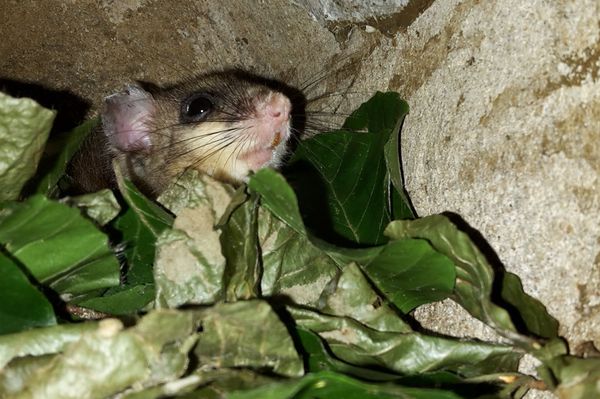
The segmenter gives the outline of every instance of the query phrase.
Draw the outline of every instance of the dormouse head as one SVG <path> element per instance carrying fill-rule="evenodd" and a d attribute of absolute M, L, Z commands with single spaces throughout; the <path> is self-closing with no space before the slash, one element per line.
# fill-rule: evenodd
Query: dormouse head
<path fill-rule="evenodd" d="M 159 192 L 171 180 L 190 168 L 206 173 L 218 179 L 234 183 L 244 182 L 250 173 L 266 166 L 277 167 L 282 163 L 293 128 L 291 124 L 292 106 L 290 98 L 271 81 L 238 71 L 227 71 L 202 75 L 167 88 L 147 87 L 140 85 L 128 86 L 122 91 L 106 98 L 102 117 L 103 129 L 108 138 L 113 153 L 133 180 L 155 192 Z"/>

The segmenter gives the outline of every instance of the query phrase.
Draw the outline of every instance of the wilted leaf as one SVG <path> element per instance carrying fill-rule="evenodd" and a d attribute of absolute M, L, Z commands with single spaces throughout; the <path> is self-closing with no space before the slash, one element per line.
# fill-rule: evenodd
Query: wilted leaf
<path fill-rule="evenodd" d="M 26 98 L 20 99 L 12 98 L 0 92 L 0 201 L 17 199 L 24 185 L 34 175 L 55 116 L 55 112 L 45 109 L 32 100 Z"/>
<path fill-rule="evenodd" d="M 325 252 L 313 244 L 306 235 L 297 232 L 267 211 L 260 209 L 258 223 L 258 234 L 262 258 L 261 293 L 266 296 L 274 296 L 283 295 L 299 304 L 315 306 L 323 290 L 340 269 L 335 260 Z"/>
<path fill-rule="evenodd" d="M 276 220 L 267 211 L 259 210 L 259 241 L 261 246 L 263 261 L 262 292 L 266 295 L 277 293 L 288 295 L 298 303 L 305 304 L 314 304 L 324 287 L 339 270 L 349 263 L 356 261 L 370 278 L 403 312 L 421 304 L 442 299 L 450 295 L 454 282 L 454 268 L 448 259 L 438 253 L 423 240 L 416 243 L 391 242 L 383 246 L 361 249 L 349 249 L 337 247 L 317 239 L 308 233 L 303 224 L 294 193 L 281 175 L 272 170 L 264 169 L 253 175 L 249 182 L 249 188 L 261 195 L 261 205 L 275 215 Z"/>
<path fill-rule="evenodd" d="M 40 291 L 33 286 L 15 262 L 1 253 L 0 254 L 0 294 L 0 334 L 12 333 L 34 327 L 46 326 L 56 324 L 56 319 L 51 305 Z"/>
<path fill-rule="evenodd" d="M 78 210 L 36 195 L 23 202 L 8 202 L 1 205 L 0 216 L 0 243 L 4 244 L 6 251 L 20 261 L 38 281 L 49 285 L 60 293 L 81 293 L 90 290 L 118 285 L 119 279 L 119 267 L 116 257 L 109 246 L 107 237 L 95 227 L 93 223 L 81 216 Z"/>
<path fill-rule="evenodd" d="M 300 399 L 323 398 L 367 399 L 386 399 L 390 398 L 403 399 L 460 399 L 461 397 L 451 392 L 438 389 L 412 388 L 389 384 L 378 384 L 366 383 L 344 375 L 327 371 L 309 374 L 302 378 L 265 385 L 256 389 L 232 393 L 227 397 L 231 399 L 285 399 L 289 398 Z"/>
<path fill-rule="evenodd" d="M 178 378 L 186 371 L 188 363 L 188 354 L 196 340 L 195 332 L 200 322 L 195 312 L 162 311 L 149 313 L 134 327 L 127 329 L 116 319 L 105 319 L 98 323 L 88 322 L 67 327 L 58 326 L 0 337 L 0 355 L 5 362 L 16 356 L 43 356 L 38 359 L 45 367 L 37 367 L 21 362 L 11 362 L 4 368 L 4 372 L 19 376 L 20 383 L 16 386 L 7 380 L 1 380 L 0 393 L 15 395 L 28 395 L 32 397 L 71 398 L 93 397 L 102 398 L 134 387 L 138 390 Z M 54 355 L 48 362 L 48 355 Z"/>
<path fill-rule="evenodd" d="M 314 373 L 321 371 L 333 371 L 371 381 L 391 381 L 396 380 L 400 377 L 395 373 L 372 369 L 365 367 L 360 367 L 340 361 L 332 356 L 325 347 L 325 343 L 317 334 L 302 328 L 297 328 L 296 331 L 299 343 L 302 349 L 301 352 L 305 357 L 305 362 L 307 366 L 307 372 Z"/>
<path fill-rule="evenodd" d="M 149 386 L 167 382 L 180 377 L 188 370 L 190 356 L 189 352 L 195 347 L 198 337 L 198 330 L 201 324 L 201 320 L 197 311 L 158 310 L 149 313 L 139 321 L 137 325 L 130 330 L 133 334 L 141 336 L 149 349 L 152 345 L 152 355 L 150 365 L 150 374 L 143 384 Z"/>
<path fill-rule="evenodd" d="M 263 169 L 252 176 L 249 182 L 249 188 L 262 196 L 258 219 L 258 237 L 261 250 L 263 271 L 261 281 L 261 293 L 266 296 L 285 295 L 297 303 L 315 305 L 325 287 L 338 272 L 342 266 L 337 259 L 313 243 L 308 236 L 301 219 L 295 195 L 293 191 L 281 175 L 271 169 Z"/>
<path fill-rule="evenodd" d="M 160 237 L 157 243 L 157 256 L 154 274 L 157 286 L 156 304 L 162 307 L 175 307 L 185 304 L 209 304 L 225 297 L 225 275 L 226 261 L 221 248 L 221 232 L 215 227 L 225 211 L 233 193 L 231 187 L 207 177 L 187 174 L 160 199 L 168 205 L 177 209 L 177 216 L 172 229 L 166 230 Z M 187 192 L 177 194 L 183 187 L 187 187 Z"/>
<path fill-rule="evenodd" d="M 547 362 L 542 367 L 553 374 L 544 373 L 549 376 L 546 380 L 547 384 L 554 389 L 554 393 L 561 399 L 588 399 L 600 397 L 600 358 L 590 358 L 584 359 L 571 356 L 559 356 Z"/>
<path fill-rule="evenodd" d="M 259 372 L 246 369 L 236 369 L 221 368 L 217 369 L 200 369 L 190 375 L 139 391 L 129 393 L 124 395 L 122 399 L 149 399 L 169 397 L 170 398 L 192 398 L 213 399 L 223 398 L 225 393 L 240 390 L 258 387 L 281 379 L 280 377 L 268 376 Z"/>
<path fill-rule="evenodd" d="M 348 363 L 358 366 L 385 369 L 404 375 L 410 375 L 441 370 L 452 371 L 467 377 L 498 372 L 515 371 L 521 355 L 510 346 L 429 336 L 417 333 L 400 333 L 393 331 L 379 331 L 365 326 L 349 317 L 338 317 L 320 314 L 309 309 L 288 308 L 298 326 L 316 333 L 327 342 L 329 348 L 336 357 Z"/>
<path fill-rule="evenodd" d="M 494 273 L 493 269 L 479 249 L 471 240 L 467 234 L 461 231 L 444 216 L 440 215 L 435 215 L 413 221 L 393 221 L 386 230 L 386 235 L 395 239 L 410 238 L 419 238 L 428 240 L 435 249 L 452 260 L 455 264 L 457 277 L 454 292 L 454 300 L 462 306 L 475 317 L 492 327 L 515 342 L 532 350 L 539 347 L 534 339 L 518 333 L 506 309 L 499 306 L 492 302 L 491 296 Z M 556 333 L 551 331 L 555 326 L 547 312 L 540 306 L 538 302 L 528 298 L 513 281 L 508 280 L 509 285 L 504 293 L 508 295 L 513 295 L 513 300 L 522 312 L 532 306 L 531 311 L 521 313 L 521 317 L 528 318 L 527 326 L 538 326 L 549 329 L 544 331 L 538 330 L 541 334 L 551 336 Z M 515 292 L 510 293 L 509 288 Z"/>
<path fill-rule="evenodd" d="M 201 312 L 202 322 L 202 329 L 195 352 L 201 364 L 205 367 L 247 367 L 270 371 L 283 376 L 297 377 L 303 374 L 303 365 L 286 327 L 272 309 L 266 302 L 258 300 L 253 300 L 224 304 L 218 304 Z"/>
<path fill-rule="evenodd" d="M 216 180 L 206 174 L 202 174 L 195 170 L 189 170 L 183 174 L 159 196 L 158 201 L 175 215 L 179 214 L 182 209 L 189 208 L 193 208 L 209 204 L 214 213 L 214 219 L 218 220 L 224 213 L 233 196 L 235 191 L 231 185 Z"/>
<path fill-rule="evenodd" d="M 61 201 L 65 202 L 72 206 L 78 207 L 82 212 L 101 226 L 103 226 L 112 220 L 117 216 L 121 209 L 112 191 L 107 189 L 105 189 L 95 193 L 87 194 L 74 197 L 67 197 Z"/>
<path fill-rule="evenodd" d="M 166 231 L 159 239 L 157 243 L 157 257 L 154 272 L 156 284 L 156 307 L 163 307 L 172 308 L 186 304 L 212 304 L 223 297 L 224 282 L 223 278 L 226 259 L 222 256 L 219 241 L 219 234 L 213 230 L 213 221 L 210 212 L 202 212 L 203 208 L 195 208 L 194 217 L 187 215 L 180 215 L 181 219 L 176 219 L 176 228 Z M 189 222 L 202 221 L 202 225 L 190 224 L 194 228 L 189 232 L 177 228 L 178 220 Z"/>
<path fill-rule="evenodd" d="M 232 212 L 227 221 L 220 226 L 221 234 L 220 239 L 222 252 L 226 260 L 226 269 L 224 274 L 225 296 L 227 301 L 255 298 L 259 296 L 260 274 L 261 272 L 257 230 L 258 204 L 257 196 L 255 194 L 253 198 L 249 198 Z M 247 195 L 242 191 L 237 194 L 245 199 Z"/>
<path fill-rule="evenodd" d="M 148 354 L 144 351 L 143 344 L 140 339 L 130 334 L 119 334 L 116 320 L 103 320 L 97 330 L 87 334 L 83 334 L 75 344 L 70 345 L 46 367 L 38 369 L 27 379 L 21 392 L 14 392 L 15 396 L 27 394 L 33 397 L 61 398 L 62 399 L 91 397 L 100 398 L 114 394 L 139 381 L 143 380 L 147 375 Z"/>
<path fill-rule="evenodd" d="M 51 364 L 55 357 L 54 355 L 45 355 L 47 356 L 31 357 L 24 357 L 15 359 L 8 368 L 4 368 L 0 374 L 0 397 L 7 398 L 23 397 L 23 395 L 19 396 L 17 393 L 22 392 L 29 382 L 30 376 Z"/>
<path fill-rule="evenodd" d="M 47 355 L 52 355 L 63 351 L 66 346 L 78 340 L 83 333 L 97 329 L 97 323 L 88 322 L 90 323 L 70 324 L 65 324 L 36 329 L 32 329 L 18 333 L 0 336 L 0 369 L 5 369 L 7 364 L 16 358 L 29 356 L 34 357 L 39 357 Z"/>
<path fill-rule="evenodd" d="M 409 387 L 434 387 L 454 392 L 471 393 L 464 397 L 491 398 L 496 398 L 496 396 L 484 396 L 485 393 L 492 394 L 500 390 L 498 383 L 503 381 L 499 378 L 507 374 L 474 377 L 477 382 L 462 378 L 454 374 L 446 371 L 428 372 L 406 376 L 400 376 L 396 373 L 378 368 L 360 367 L 338 360 L 325 348 L 326 344 L 318 335 L 302 328 L 297 328 L 298 341 L 302 348 L 301 352 L 304 356 L 309 372 L 314 373 L 321 371 L 332 371 L 361 379 L 362 381 L 381 382 L 393 382 L 397 385 L 401 385 Z M 439 397 L 434 395 L 433 399 Z"/>
<path fill-rule="evenodd" d="M 319 310 L 326 314 L 351 317 L 369 327 L 381 331 L 395 331 L 401 333 L 411 332 L 412 330 L 388 304 L 385 300 L 379 297 L 375 292 L 356 263 L 350 263 L 343 270 L 337 279 L 333 280 L 323 293 L 319 302 Z"/>

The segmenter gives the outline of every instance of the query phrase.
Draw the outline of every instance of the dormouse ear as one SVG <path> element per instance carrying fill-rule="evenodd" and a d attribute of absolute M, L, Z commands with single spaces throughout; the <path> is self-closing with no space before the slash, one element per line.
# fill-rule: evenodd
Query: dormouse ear
<path fill-rule="evenodd" d="M 102 119 L 103 129 L 113 147 L 123 152 L 143 152 L 149 150 L 152 144 L 149 132 L 154 112 L 154 101 L 152 95 L 148 92 L 137 86 L 127 86 L 122 92 L 116 93 L 105 98 Z"/>

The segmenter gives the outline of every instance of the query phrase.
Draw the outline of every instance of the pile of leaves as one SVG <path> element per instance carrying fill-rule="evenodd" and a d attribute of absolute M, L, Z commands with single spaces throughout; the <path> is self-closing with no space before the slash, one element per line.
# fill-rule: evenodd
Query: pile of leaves
<path fill-rule="evenodd" d="M 1 397 L 88 398 L 220 398 L 484 398 L 522 397 L 530 387 L 550 389 L 563 398 L 600 398 L 600 360 L 571 357 L 563 340 L 558 337 L 558 325 L 541 303 L 525 294 L 517 276 L 509 273 L 496 274 L 481 250 L 443 214 L 416 219 L 403 189 L 399 158 L 399 130 L 409 107 L 394 93 L 378 93 L 349 117 L 342 129 L 301 142 L 283 173 L 265 169 L 253 175 L 247 184 L 237 189 L 193 172 L 185 174 L 154 202 L 145 197 L 117 171 L 119 192 L 103 191 L 78 197 L 57 198 L 67 162 L 96 122 L 92 121 L 60 137 L 61 149 L 44 168 L 37 168 L 55 115 L 30 100 L 0 95 L 0 383 Z M 503 337 L 502 343 L 444 337 L 423 332 L 410 314 L 418 306 L 450 298 Z M 517 372 L 518 361 L 527 353 L 540 360 L 539 380 Z"/>

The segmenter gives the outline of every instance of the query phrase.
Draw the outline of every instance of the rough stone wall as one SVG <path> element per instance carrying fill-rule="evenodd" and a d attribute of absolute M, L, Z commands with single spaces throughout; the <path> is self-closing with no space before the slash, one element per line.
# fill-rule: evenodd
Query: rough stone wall
<path fill-rule="evenodd" d="M 420 216 L 449 210 L 460 214 L 488 240 L 507 269 L 521 276 L 526 291 L 544 302 L 561 323 L 561 331 L 573 348 L 590 339 L 600 348 L 600 93 L 600 6 L 596 0 L 463 0 L 356 2 L 346 10 L 344 2 L 319 0 L 231 1 L 218 3 L 202 0 L 183 2 L 151 0 L 103 1 L 54 0 L 0 1 L 0 15 L 6 16 L 0 29 L 0 78 L 39 83 L 54 90 L 68 90 L 92 104 L 92 112 L 104 96 L 135 78 L 165 84 L 194 73 L 221 66 L 240 65 L 289 79 L 294 85 L 323 74 L 323 91 L 348 93 L 335 98 L 342 114 L 377 90 L 396 89 L 408 100 L 412 110 L 405 124 L 402 139 L 402 154 L 407 187 Z M 428 328 L 453 335 L 490 337 L 494 334 L 447 301 L 419 311 L 416 315 Z"/>
<path fill-rule="evenodd" d="M 598 78 L 600 47 L 600 7 L 597 1 L 505 1 L 436 2 L 428 12 L 440 11 L 451 19 L 442 26 L 423 16 L 410 27 L 400 52 L 413 53 L 445 50 L 407 97 L 413 108 L 403 136 L 403 151 L 408 190 L 420 213 L 427 214 L 450 210 L 463 215 L 468 222 L 482 232 L 507 268 L 521 276 L 526 291 L 545 302 L 550 312 L 561 321 L 561 334 L 568 337 L 573 347 L 586 340 L 600 341 L 600 82 Z M 399 71 L 412 68 L 410 64 Z"/>

